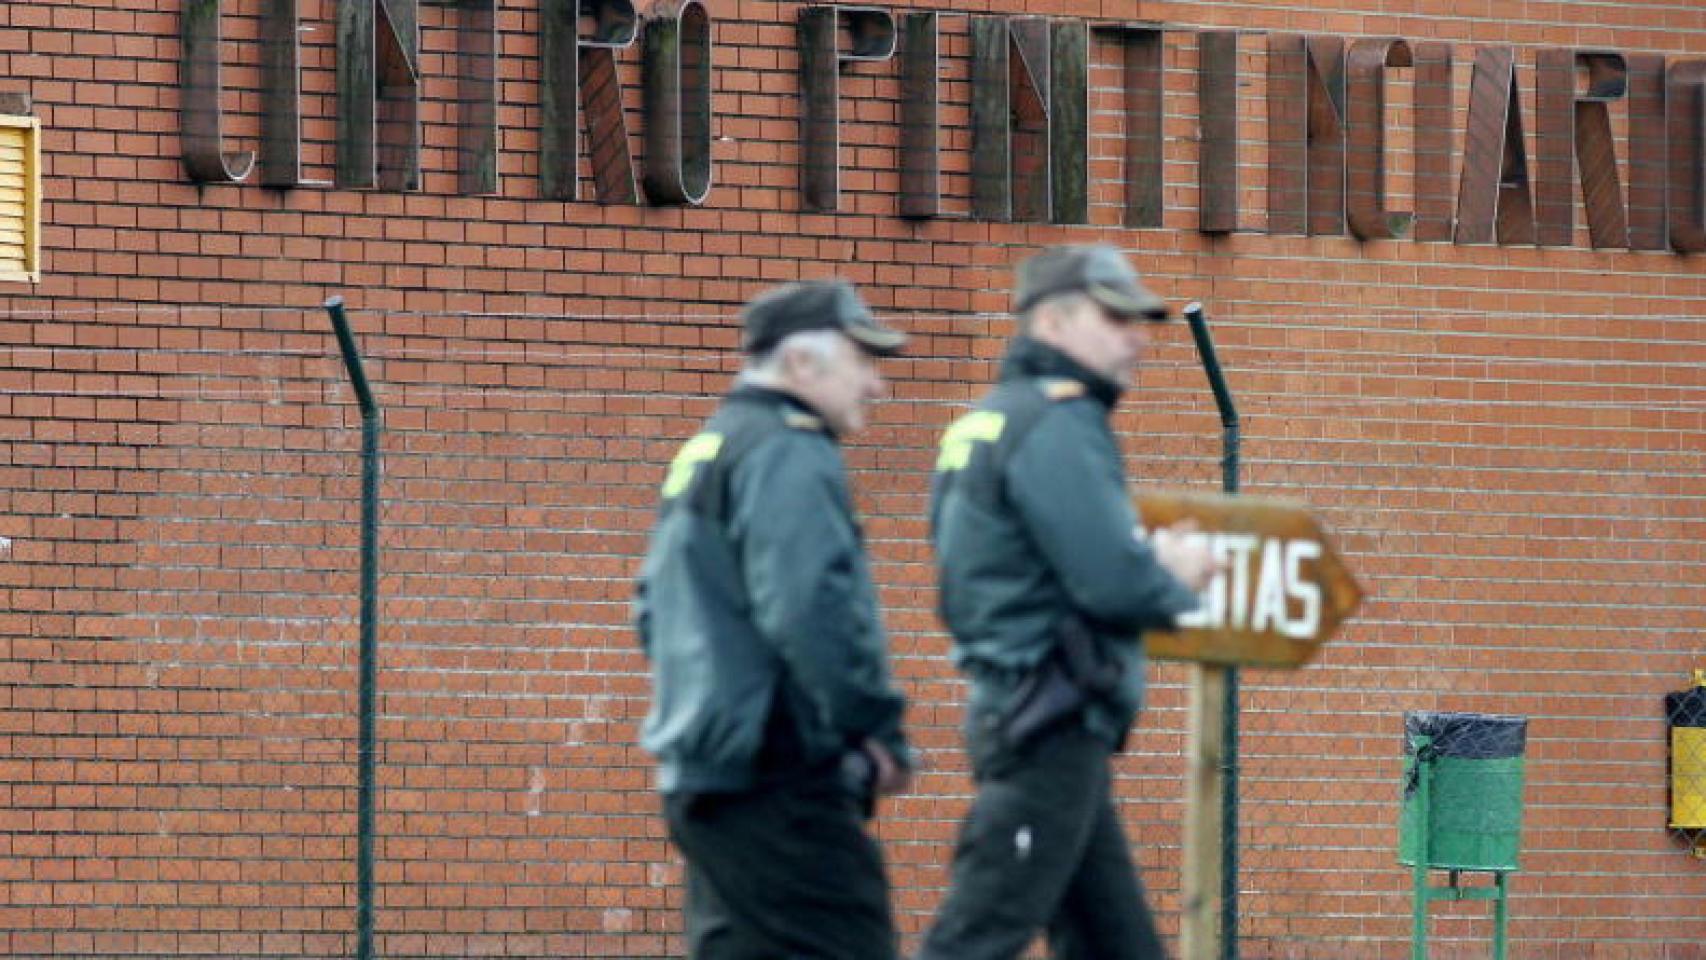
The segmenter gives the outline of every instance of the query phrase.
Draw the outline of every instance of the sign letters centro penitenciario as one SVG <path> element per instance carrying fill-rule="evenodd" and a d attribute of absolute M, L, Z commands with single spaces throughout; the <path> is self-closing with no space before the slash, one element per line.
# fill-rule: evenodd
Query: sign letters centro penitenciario
<path fill-rule="evenodd" d="M 797 197 L 804 212 L 845 213 L 843 129 L 878 121 L 896 126 L 894 217 L 1085 225 L 1090 219 L 1091 69 L 1115 67 L 1119 206 L 1126 227 L 1163 227 L 1164 117 L 1196 108 L 1198 231 L 1213 235 L 1243 230 L 1238 182 L 1242 110 L 1266 110 L 1266 233 L 1443 242 L 1569 246 L 1581 206 L 1592 248 L 1706 252 L 1706 61 L 1600 48 L 1485 46 L 1460 51 L 1450 43 L 1386 37 L 1353 38 L 1025 15 L 991 15 L 844 4 L 806 4 L 795 8 L 795 111 L 799 140 Z M 536 5 L 538 99 L 512 105 L 539 117 L 536 192 L 539 199 L 616 205 L 697 206 L 713 197 L 714 96 L 734 57 L 713 68 L 717 27 L 704 0 L 659 0 L 641 12 L 632 0 L 526 0 Z M 498 195 L 501 76 L 496 0 L 335 0 L 337 82 L 331 102 L 337 135 L 333 189 L 421 189 L 422 7 L 456 35 L 453 57 L 456 188 L 463 195 Z M 274 190 L 306 186 L 302 173 L 301 19 L 295 0 L 271 0 L 262 8 L 257 57 L 235 57 L 221 35 L 221 0 L 183 0 L 180 143 L 187 178 L 204 183 L 257 181 Z M 229 148 L 220 63 L 227 57 L 259 63 L 259 149 Z M 1408 142 L 1411 210 L 1388 207 L 1389 142 Z M 969 198 L 943 203 L 943 143 L 968 150 Z M 1165 92 L 1165 49 L 1194 46 L 1195 96 Z M 872 87 L 848 78 L 898 81 L 895 119 L 872 121 L 854 100 Z M 1240 104 L 1240 46 L 1260 44 L 1267 96 Z M 1388 86 L 1409 88 L 1411 129 L 1389 138 Z M 944 79 L 943 33 L 963 38 L 968 83 Z M 966 129 L 944 130 L 943 90 L 968 91 Z M 1472 78 L 1465 92 L 1455 86 L 1454 59 L 1462 53 Z M 1465 106 L 1462 155 L 1456 158 L 1454 119 Z M 593 190 L 582 191 L 577 170 L 588 159 Z M 1524 118 L 1524 82 L 1533 84 L 1533 116 Z M 637 113 L 643 130 L 630 135 L 628 114 Z M 1613 111 L 1628 135 L 1616 139 Z"/>

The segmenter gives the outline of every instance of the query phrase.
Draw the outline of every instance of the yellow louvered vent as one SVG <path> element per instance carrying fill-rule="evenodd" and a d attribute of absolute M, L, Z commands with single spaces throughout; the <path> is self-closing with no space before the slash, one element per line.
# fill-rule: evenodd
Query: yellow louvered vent
<path fill-rule="evenodd" d="M 40 178 L 39 121 L 36 117 L 0 115 L 0 282 L 38 282 L 40 275 L 39 257 L 41 212 Z"/>

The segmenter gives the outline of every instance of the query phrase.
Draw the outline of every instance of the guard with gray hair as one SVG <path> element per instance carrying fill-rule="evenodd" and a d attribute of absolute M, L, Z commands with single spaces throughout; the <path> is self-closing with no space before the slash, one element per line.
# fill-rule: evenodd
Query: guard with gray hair
<path fill-rule="evenodd" d="M 839 447 L 839 437 L 864 427 L 866 406 L 883 392 L 876 358 L 898 354 L 906 337 L 876 321 L 852 287 L 838 280 L 788 284 L 758 297 L 744 310 L 745 369 L 717 412 L 674 456 L 662 484 L 660 513 L 639 580 L 635 609 L 640 640 L 652 667 L 653 697 L 640 742 L 657 757 L 669 833 L 687 862 L 686 926 L 690 956 L 702 960 L 777 960 L 804 957 L 844 960 L 893 960 L 897 946 L 880 849 L 864 827 L 877 797 L 906 789 L 911 763 L 901 724 L 904 704 L 889 675 L 886 638 Z"/>

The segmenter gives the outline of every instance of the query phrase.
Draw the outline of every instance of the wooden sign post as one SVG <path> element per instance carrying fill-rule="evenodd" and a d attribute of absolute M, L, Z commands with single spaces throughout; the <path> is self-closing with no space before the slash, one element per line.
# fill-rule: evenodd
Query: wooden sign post
<path fill-rule="evenodd" d="M 1226 567 L 1205 589 L 1199 610 L 1181 620 L 1181 630 L 1148 633 L 1145 644 L 1151 657 L 1197 662 L 1192 681 L 1183 876 L 1182 957 L 1186 960 L 1220 960 L 1222 940 L 1236 933 L 1218 929 L 1227 830 L 1223 819 L 1225 728 L 1221 720 L 1226 707 L 1230 668 L 1248 665 L 1292 670 L 1306 664 L 1361 601 L 1362 591 L 1313 517 L 1299 504 L 1276 500 L 1215 495 L 1144 494 L 1136 502 L 1144 528 L 1152 530 L 1191 520 Z"/>

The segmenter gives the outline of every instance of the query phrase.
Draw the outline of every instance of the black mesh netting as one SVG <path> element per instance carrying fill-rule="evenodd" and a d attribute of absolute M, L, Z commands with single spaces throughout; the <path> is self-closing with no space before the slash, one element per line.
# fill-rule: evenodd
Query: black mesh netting
<path fill-rule="evenodd" d="M 1418 737 L 1431 738 L 1430 748 L 1433 755 L 1469 759 L 1495 759 L 1522 756 L 1526 743 L 1527 718 L 1517 716 L 1447 712 L 1415 711 L 1405 715 L 1406 755 L 1415 755 Z"/>

